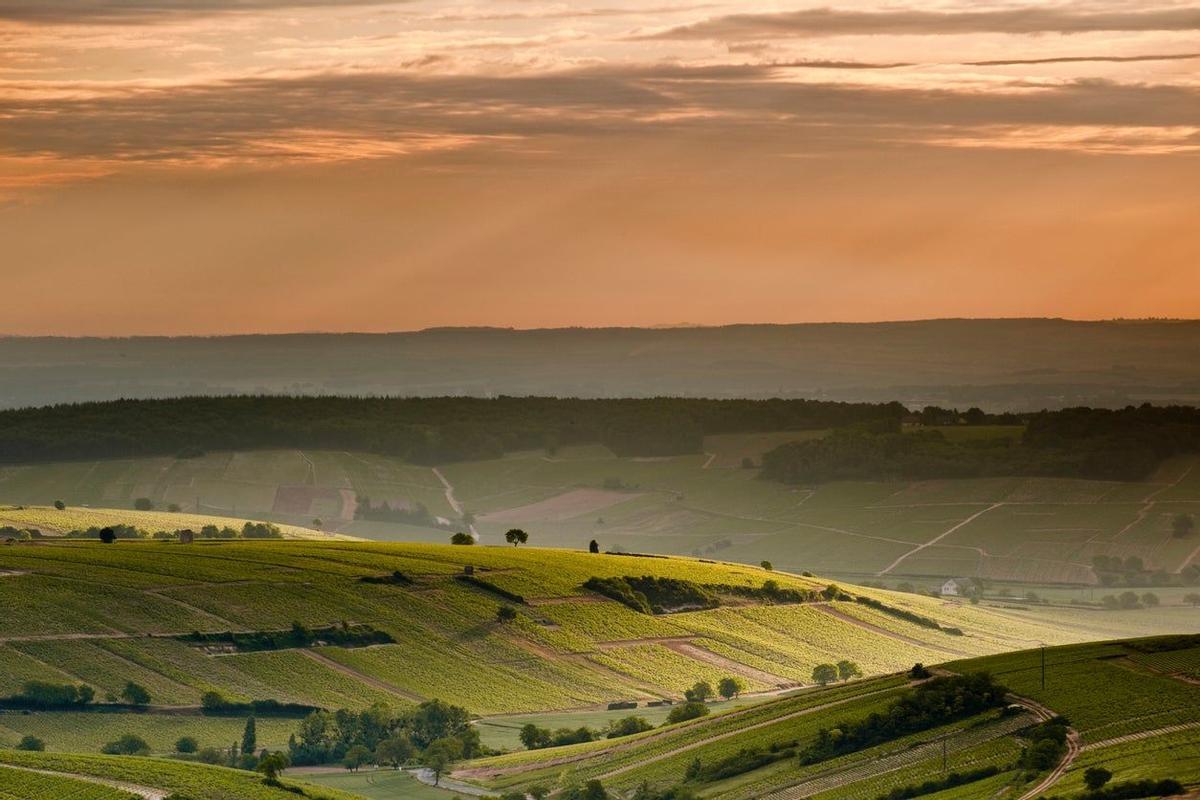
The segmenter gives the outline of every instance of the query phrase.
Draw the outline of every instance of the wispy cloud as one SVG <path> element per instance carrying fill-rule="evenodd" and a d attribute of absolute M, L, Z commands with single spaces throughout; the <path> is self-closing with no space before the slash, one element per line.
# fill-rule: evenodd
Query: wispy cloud
<path fill-rule="evenodd" d="M 1096 55 L 1047 57 L 1041 58 L 1003 59 L 961 62 L 967 66 L 1002 66 L 1098 62 L 1105 63 L 1126 63 L 1181 60 L 1188 60 L 1200 58 L 1200 53 L 1183 53 L 1181 54 L 1152 54 L 1125 56 Z"/>
<path fill-rule="evenodd" d="M 1026 34 L 1052 33 L 1071 34 L 1112 31 L 1200 31 L 1200 8 L 1183 8 L 1137 11 L 1084 11 L 1061 7 L 1032 7 L 982 11 L 929 11 L 915 10 L 856 11 L 827 8 L 816 8 L 790 12 L 725 15 L 639 37 L 646 39 L 697 39 L 720 40 L 781 38 L 809 38 L 848 35 L 932 35 L 985 33 Z"/>
<path fill-rule="evenodd" d="M 0 0 L 0 20 L 28 23 L 73 24 L 136 23 L 190 16 L 253 12 L 278 9 L 311 8 L 329 8 L 396 4 L 407 0 Z"/>

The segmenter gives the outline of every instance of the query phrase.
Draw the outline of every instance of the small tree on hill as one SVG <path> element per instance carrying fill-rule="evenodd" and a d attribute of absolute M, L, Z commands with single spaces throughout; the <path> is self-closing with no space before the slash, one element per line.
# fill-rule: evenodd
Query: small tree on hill
<path fill-rule="evenodd" d="M 690 702 L 697 702 L 702 703 L 714 695 L 713 687 L 706 681 L 698 681 L 689 689 L 685 690 L 685 698 Z"/>
<path fill-rule="evenodd" d="M 701 702 L 690 701 L 677 706 L 670 711 L 666 720 L 668 724 L 672 724 L 689 720 L 704 716 L 709 714 L 709 707 Z"/>
<path fill-rule="evenodd" d="M 182 754 L 192 754 L 197 752 L 199 748 L 199 743 L 194 737 L 188 736 L 183 736 L 176 741 L 175 746 L 175 751 Z"/>
<path fill-rule="evenodd" d="M 265 776 L 266 781 L 274 783 L 278 781 L 279 774 L 290 766 L 290 760 L 288 756 L 281 752 L 271 752 L 263 755 L 257 763 L 256 770 Z"/>
<path fill-rule="evenodd" d="M 32 735 L 26 735 L 16 744 L 16 749 L 26 751 L 40 752 L 45 750 L 45 742 L 41 739 Z"/>
<path fill-rule="evenodd" d="M 1160 598 L 1155 593 L 1148 592 L 1141 595 L 1141 603 L 1148 608 L 1153 608 L 1160 605 Z"/>
<path fill-rule="evenodd" d="M 129 681 L 121 691 L 121 697 L 129 704 L 137 706 L 143 706 L 149 704 L 151 700 L 151 696 L 148 690 L 139 684 Z"/>
<path fill-rule="evenodd" d="M 134 509 L 141 511 L 151 511 L 154 507 L 152 500 L 146 497 L 139 497 L 134 502 Z"/>
<path fill-rule="evenodd" d="M 909 677 L 914 680 L 921 680 L 931 677 L 931 673 L 923 664 L 918 662 L 909 671 Z"/>
<path fill-rule="evenodd" d="M 812 680 L 819 685 L 824 686 L 837 680 L 838 678 L 838 671 L 836 665 L 826 663 L 815 666 L 812 671 Z"/>
<path fill-rule="evenodd" d="M 1110 781 L 1114 774 L 1106 768 L 1097 766 L 1088 768 L 1084 774 L 1084 780 L 1085 784 L 1089 790 L 1094 791 L 1098 790 Z"/>
<path fill-rule="evenodd" d="M 731 676 L 720 679 L 717 689 L 720 695 L 726 699 L 730 699 L 739 695 L 745 688 L 745 684 L 741 679 Z"/>
<path fill-rule="evenodd" d="M 475 540 L 470 534 L 463 532 L 456 532 L 451 537 L 450 541 L 452 545 L 475 545 Z"/>
<path fill-rule="evenodd" d="M 53 505 L 55 509 L 60 510 L 65 510 L 66 506 L 65 502 L 62 500 L 55 500 Z"/>
<path fill-rule="evenodd" d="M 510 605 L 501 605 L 497 608 L 496 617 L 497 621 L 501 623 L 508 623 L 514 621 L 517 617 L 517 610 Z"/>
<path fill-rule="evenodd" d="M 862 673 L 859 667 L 855 662 L 847 660 L 840 660 L 837 665 L 838 677 L 844 682 L 856 677 L 862 677 Z"/>
<path fill-rule="evenodd" d="M 524 530 L 517 528 L 508 530 L 505 534 L 505 540 L 514 546 L 528 542 L 528 534 Z"/>
<path fill-rule="evenodd" d="M 769 571 L 773 571 L 773 565 L 771 561 L 767 560 L 760 561 L 760 567 L 765 570 Z"/>
<path fill-rule="evenodd" d="M 589 544 L 589 552 L 595 554 L 600 552 L 599 542 L 596 539 L 592 539 Z"/>
<path fill-rule="evenodd" d="M 111 544 L 115 542 L 116 536 L 114 529 L 110 527 L 100 529 L 99 536 L 100 541 L 106 544 Z"/>
<path fill-rule="evenodd" d="M 318 517 L 312 520 L 312 527 L 317 530 L 321 530 L 323 527 L 323 520 Z"/>
<path fill-rule="evenodd" d="M 105 744 L 101 749 L 102 753 L 110 755 L 149 755 L 150 747 L 146 741 L 136 734 L 124 734 L 115 741 Z"/>

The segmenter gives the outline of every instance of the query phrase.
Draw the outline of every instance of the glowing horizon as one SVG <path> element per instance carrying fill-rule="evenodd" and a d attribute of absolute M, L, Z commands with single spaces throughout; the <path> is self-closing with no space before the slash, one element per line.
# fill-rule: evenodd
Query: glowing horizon
<path fill-rule="evenodd" d="M 420 0 L 0 0 L 0 265 L 9 298 L 0 333 L 96 335 L 415 330 L 430 327 L 589 327 L 902 320 L 955 317 L 1184 318 L 1200 316 L 1200 11 L 1181 2 L 913 2 L 904 7 L 870 0 L 825 5 L 774 0 L 657 3 L 499 0 L 485 4 Z"/>

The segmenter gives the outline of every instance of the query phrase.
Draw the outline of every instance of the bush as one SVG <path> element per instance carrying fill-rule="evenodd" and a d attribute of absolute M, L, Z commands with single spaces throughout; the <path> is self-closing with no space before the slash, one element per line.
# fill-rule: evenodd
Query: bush
<path fill-rule="evenodd" d="M 154 505 L 151 499 L 146 497 L 139 497 L 134 502 L 134 509 L 141 511 L 153 511 Z"/>
<path fill-rule="evenodd" d="M 690 701 L 672 709 L 666 720 L 667 724 L 673 724 L 701 717 L 709 714 L 709 708 L 702 702 Z"/>
<path fill-rule="evenodd" d="M 123 735 L 116 740 L 103 745 L 101 749 L 101 753 L 112 755 L 148 755 L 150 751 L 149 744 L 138 735 L 130 733 Z"/>
<path fill-rule="evenodd" d="M 184 736 L 177 740 L 175 744 L 175 751 L 182 754 L 193 754 L 198 752 L 198 742 L 194 737 L 188 736 Z"/>
<path fill-rule="evenodd" d="M 26 735 L 16 744 L 16 749 L 26 751 L 40 752 L 45 750 L 45 742 L 41 739 L 32 735 Z"/>

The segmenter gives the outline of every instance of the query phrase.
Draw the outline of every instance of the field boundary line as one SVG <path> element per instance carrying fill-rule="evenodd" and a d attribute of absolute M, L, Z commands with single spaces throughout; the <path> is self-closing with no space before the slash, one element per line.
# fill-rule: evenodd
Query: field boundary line
<path fill-rule="evenodd" d="M 0 762 L 0 767 L 8 768 L 36 774 L 65 778 L 105 786 L 123 791 L 139 796 L 145 800 L 164 800 L 171 794 L 165 790 L 86 774 L 63 772 L 23 766 Z"/>
<path fill-rule="evenodd" d="M 1183 723 L 1145 731 L 1137 732 L 1109 739 L 1082 745 L 1081 750 L 1085 752 L 1108 747 L 1124 743 L 1141 740 L 1200 727 L 1200 721 L 1195 722 Z"/>
<path fill-rule="evenodd" d="M 925 642 L 901 633 L 895 632 L 849 615 L 835 608 L 828 603 L 814 603 L 809 605 L 819 611 L 847 623 L 867 630 L 889 638 L 926 649 L 940 652 L 960 657 L 970 657 L 970 653 L 944 646 Z"/>
<path fill-rule="evenodd" d="M 336 661 L 310 649 L 298 649 L 297 651 L 312 660 L 328 668 L 378 689 L 404 698 L 419 703 L 425 699 L 411 692 L 402 689 L 390 683 L 361 672 L 349 666 Z"/>
<path fill-rule="evenodd" d="M 911 550 L 903 554 L 880 572 L 876 573 L 877 577 L 882 576 L 890 572 L 911 556 L 923 550 L 936 545 L 940 541 L 973 522 L 988 512 L 1005 505 L 1005 502 L 995 502 L 954 525 L 936 537 L 915 547 Z"/>

